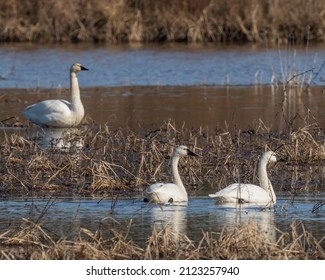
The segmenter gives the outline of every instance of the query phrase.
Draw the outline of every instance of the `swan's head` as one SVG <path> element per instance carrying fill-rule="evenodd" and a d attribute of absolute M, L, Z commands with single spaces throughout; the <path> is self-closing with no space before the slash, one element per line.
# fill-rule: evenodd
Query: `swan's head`
<path fill-rule="evenodd" d="M 174 156 L 198 156 L 198 155 L 190 150 L 189 149 L 189 148 L 183 145 L 176 147 L 174 151 Z"/>
<path fill-rule="evenodd" d="M 73 71 L 73 73 L 77 73 L 83 70 L 89 70 L 83 66 L 79 63 L 75 63 L 71 66 L 70 70 L 71 74 Z"/>
<path fill-rule="evenodd" d="M 268 151 L 264 153 L 263 158 L 264 159 L 268 162 L 270 163 L 271 162 L 277 162 L 277 159 L 274 152 L 272 151 Z"/>

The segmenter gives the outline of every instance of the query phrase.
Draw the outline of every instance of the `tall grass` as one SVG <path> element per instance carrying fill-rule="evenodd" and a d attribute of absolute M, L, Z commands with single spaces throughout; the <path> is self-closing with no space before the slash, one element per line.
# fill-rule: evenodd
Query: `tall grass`
<path fill-rule="evenodd" d="M 291 0 L 287 1 L 271 0 L 264 1 L 252 0 L 237 1 L 233 0 L 184 0 L 175 1 L 151 0 L 95 0 L 91 1 L 81 0 L 32 0 L 28 1 L 18 0 L 0 1 L 0 40 L 4 42 L 16 41 L 21 42 L 29 41 L 34 42 L 176 42 L 259 42 L 267 40 L 274 43 L 279 41 L 292 43 L 317 42 L 324 42 L 325 26 L 324 16 L 325 10 L 325 2 L 318 0 Z"/>

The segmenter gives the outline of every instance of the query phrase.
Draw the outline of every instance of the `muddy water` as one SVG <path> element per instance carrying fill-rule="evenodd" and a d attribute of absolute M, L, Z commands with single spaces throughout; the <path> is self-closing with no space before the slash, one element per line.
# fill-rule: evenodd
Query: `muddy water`
<path fill-rule="evenodd" d="M 107 124 L 113 127 L 123 127 L 127 126 L 136 131 L 140 129 L 156 129 L 169 119 L 175 121 L 178 126 L 184 125 L 188 127 L 208 127 L 212 129 L 216 127 L 245 130 L 251 128 L 253 124 L 260 121 L 273 130 L 288 131 L 292 128 L 304 127 L 309 122 L 318 122 L 322 127 L 325 122 L 324 110 L 325 104 L 325 94 L 322 87 L 314 87 L 307 91 L 301 91 L 297 89 L 293 89 L 284 94 L 282 88 L 262 87 L 125 87 L 118 88 L 88 88 L 82 89 L 82 98 L 86 112 L 86 119 L 91 120 L 96 124 Z M 69 98 L 65 91 L 60 93 L 48 90 L 32 91 L 13 89 L 9 90 L 0 90 L 0 121 L 4 120 L 12 116 L 18 116 L 21 121 L 26 124 L 26 121 L 21 114 L 23 108 L 42 99 L 53 98 Z"/>

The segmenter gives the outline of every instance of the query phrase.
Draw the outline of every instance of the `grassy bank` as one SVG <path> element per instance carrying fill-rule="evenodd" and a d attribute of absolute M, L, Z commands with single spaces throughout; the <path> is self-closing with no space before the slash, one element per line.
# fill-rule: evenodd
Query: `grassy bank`
<path fill-rule="evenodd" d="M 0 41 L 5 42 L 17 41 L 22 42 L 146 42 L 230 42 L 240 43 L 268 41 L 274 43 L 280 42 L 291 43 L 324 42 L 325 26 L 325 2 L 318 0 L 291 0 L 287 1 L 269 0 L 265 1 L 251 0 L 240 1 L 232 0 L 201 0 L 169 1 L 155 0 L 96 0 L 92 1 L 80 0 L 39 0 L 24 1 L 20 0 L 10 0 L 0 2 Z"/>

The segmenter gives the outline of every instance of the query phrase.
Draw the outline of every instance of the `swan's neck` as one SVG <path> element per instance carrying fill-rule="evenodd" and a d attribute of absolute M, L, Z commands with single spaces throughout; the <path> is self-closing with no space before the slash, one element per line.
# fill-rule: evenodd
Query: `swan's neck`
<path fill-rule="evenodd" d="M 80 97 L 80 93 L 77 76 L 76 73 L 72 72 L 70 74 L 70 81 L 71 99 L 71 110 L 75 112 L 82 112 L 82 115 L 84 111 L 82 103 Z"/>
<path fill-rule="evenodd" d="M 260 187 L 269 192 L 271 198 L 274 204 L 276 201 L 276 197 L 271 182 L 268 177 L 267 170 L 267 166 L 268 160 L 264 159 L 260 159 L 262 160 L 259 162 L 258 170 L 258 174 L 260 185 Z"/>
<path fill-rule="evenodd" d="M 178 164 L 180 157 L 178 156 L 174 156 L 172 159 L 172 168 L 173 182 L 178 186 L 185 191 L 185 188 L 180 177 L 178 169 Z"/>

